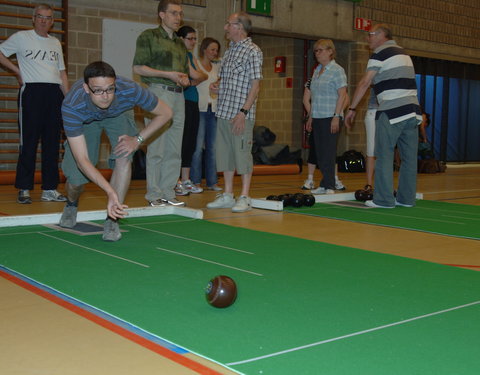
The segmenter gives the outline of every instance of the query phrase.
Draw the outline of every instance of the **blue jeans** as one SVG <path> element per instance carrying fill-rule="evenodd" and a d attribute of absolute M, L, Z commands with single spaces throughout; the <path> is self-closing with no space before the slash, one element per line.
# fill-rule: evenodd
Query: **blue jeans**
<path fill-rule="evenodd" d="M 201 183 L 202 175 L 202 164 L 203 150 L 205 147 L 205 171 L 206 185 L 210 187 L 218 183 L 215 157 L 215 150 L 216 130 L 217 126 L 216 122 L 215 113 L 211 111 L 210 106 L 206 112 L 200 112 L 200 118 L 197 138 L 196 147 L 192 159 L 190 174 L 191 179 L 194 184 L 198 184 Z"/>
<path fill-rule="evenodd" d="M 401 203 L 415 206 L 416 190 L 417 164 L 418 132 L 418 126 L 416 118 L 411 118 L 395 124 L 390 124 L 388 117 L 385 113 L 382 113 L 376 121 L 375 146 L 374 152 L 376 157 L 375 172 L 375 186 L 373 198 L 374 203 L 382 206 L 395 207 L 395 198 L 393 194 L 393 163 L 395 146 L 397 145 L 402 163 L 400 168 L 398 180 L 398 186 L 396 200 Z"/>

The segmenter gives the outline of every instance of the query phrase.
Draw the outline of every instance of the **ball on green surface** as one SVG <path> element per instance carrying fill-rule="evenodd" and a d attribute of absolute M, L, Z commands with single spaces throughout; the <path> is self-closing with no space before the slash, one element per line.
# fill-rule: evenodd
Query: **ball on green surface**
<path fill-rule="evenodd" d="M 237 295 L 237 289 L 236 284 L 233 279 L 228 276 L 223 275 L 219 275 L 211 279 L 208 284 L 205 291 L 206 295 L 207 302 L 212 306 L 219 308 L 225 308 L 231 305 L 235 302 Z"/>

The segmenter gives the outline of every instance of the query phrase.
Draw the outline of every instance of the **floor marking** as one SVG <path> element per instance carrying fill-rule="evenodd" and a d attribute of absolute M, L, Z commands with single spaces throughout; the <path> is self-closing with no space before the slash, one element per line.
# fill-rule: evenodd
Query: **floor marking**
<path fill-rule="evenodd" d="M 381 215 L 385 215 L 389 217 L 396 217 L 412 219 L 420 220 L 425 221 L 429 221 L 445 223 L 451 224 L 462 225 L 467 225 L 464 223 L 447 220 L 441 220 L 433 219 L 421 218 L 414 216 L 400 215 L 392 214 L 386 213 L 388 212 L 383 213 L 379 211 L 371 211 L 371 213 Z M 310 211 L 320 211 L 328 209 L 332 207 L 324 207 L 320 208 L 314 208 Z M 337 206 L 338 209 L 343 210 L 356 210 L 355 208 L 345 207 L 341 207 Z M 294 213 L 298 213 L 303 214 L 303 212 L 301 212 L 291 211 Z M 329 216 L 325 218 L 331 218 L 331 216 Z M 352 221 L 354 221 L 350 219 L 346 220 Z M 370 211 L 373 208 L 369 208 Z M 315 214 L 310 214 L 313 215 Z"/>
<path fill-rule="evenodd" d="M 0 236 L 7 236 L 11 235 L 15 236 L 20 235 L 30 234 L 47 233 L 54 233 L 59 231 L 55 230 L 53 230 L 49 229 L 42 232 L 38 231 L 24 232 L 20 232 L 4 233 L 0 233 Z"/>
<path fill-rule="evenodd" d="M 79 247 L 95 252 L 111 257 L 115 258 L 131 263 L 138 265 L 145 268 L 150 268 L 150 266 L 125 258 L 111 254 L 95 249 L 82 245 L 63 239 L 50 235 L 47 234 L 43 232 L 39 232 L 37 233 L 51 238 L 57 240 L 73 245 Z"/>
<path fill-rule="evenodd" d="M 360 331 L 345 335 L 301 346 L 265 355 L 244 360 L 235 362 L 228 363 L 225 365 L 230 366 L 239 365 L 277 356 L 284 354 L 301 350 L 348 338 L 396 326 L 422 319 L 464 308 L 469 307 L 480 304 L 480 301 L 476 301 L 471 303 L 466 304 L 435 312 L 423 315 L 400 321 L 369 329 Z"/>
<path fill-rule="evenodd" d="M 186 237 L 180 236 L 165 232 L 162 232 L 157 230 L 145 228 L 135 225 L 128 225 L 135 228 L 160 234 L 167 236 L 171 236 L 172 237 L 199 243 L 204 244 L 215 247 L 217 247 L 225 249 L 243 253 L 251 255 L 254 255 L 255 253 L 243 250 L 233 248 L 216 244 L 198 240 L 193 239 Z"/>
<path fill-rule="evenodd" d="M 262 277 L 265 275 L 251 271 L 239 268 L 216 262 L 205 259 L 190 255 L 171 250 L 159 247 L 156 247 L 157 249 L 174 254 L 194 259 L 213 264 L 222 266 L 228 268 L 251 274 Z"/>

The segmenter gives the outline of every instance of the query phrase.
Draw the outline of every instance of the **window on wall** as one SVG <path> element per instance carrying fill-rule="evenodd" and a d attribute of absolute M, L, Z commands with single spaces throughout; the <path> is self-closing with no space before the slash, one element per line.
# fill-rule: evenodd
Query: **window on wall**
<path fill-rule="evenodd" d="M 478 145 L 480 141 L 480 112 L 478 108 L 478 99 L 480 95 L 480 67 L 472 64 L 461 63 L 413 57 L 416 72 L 419 100 L 422 107 L 430 116 L 430 125 L 426 129 L 429 142 L 433 148 L 437 159 L 450 162 L 467 162 L 480 161 L 480 149 Z"/>

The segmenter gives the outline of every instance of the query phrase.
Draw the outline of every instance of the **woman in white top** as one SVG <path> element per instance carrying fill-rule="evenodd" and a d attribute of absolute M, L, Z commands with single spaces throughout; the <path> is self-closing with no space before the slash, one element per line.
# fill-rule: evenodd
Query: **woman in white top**
<path fill-rule="evenodd" d="M 199 60 L 198 69 L 208 75 L 208 79 L 197 85 L 199 97 L 199 102 L 200 120 L 198 132 L 196 146 L 192 159 L 190 175 L 192 182 L 197 185 L 201 184 L 202 174 L 202 170 L 203 149 L 205 149 L 205 171 L 206 185 L 208 190 L 218 191 L 222 190 L 217 184 L 217 176 L 215 156 L 216 120 L 215 115 L 217 104 L 217 95 L 210 92 L 209 88 L 210 84 L 217 81 L 220 64 L 216 61 L 218 57 L 220 49 L 220 43 L 216 40 L 207 36 L 201 43 L 199 51 Z"/>

